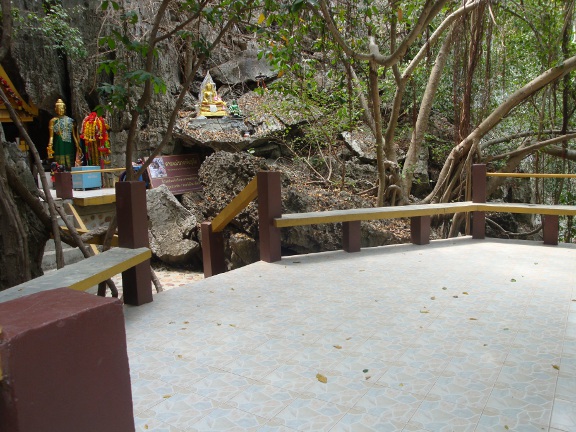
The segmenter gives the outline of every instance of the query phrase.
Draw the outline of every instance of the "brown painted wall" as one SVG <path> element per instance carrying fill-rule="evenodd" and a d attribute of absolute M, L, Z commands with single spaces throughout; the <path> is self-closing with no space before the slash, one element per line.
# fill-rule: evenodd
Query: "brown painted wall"
<path fill-rule="evenodd" d="M 0 432 L 116 432 L 134 432 L 134 426 L 129 371 L 122 304 L 118 299 L 103 298 L 63 288 L 35 294 L 0 304 L 0 361 L 3 377 L 0 383 Z"/>

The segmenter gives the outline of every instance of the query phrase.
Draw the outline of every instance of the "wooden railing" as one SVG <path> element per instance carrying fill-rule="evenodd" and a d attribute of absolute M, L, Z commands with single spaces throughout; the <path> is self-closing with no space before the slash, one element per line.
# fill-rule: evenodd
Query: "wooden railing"
<path fill-rule="evenodd" d="M 257 197 L 259 198 L 258 209 L 260 245 L 260 255 L 262 260 L 272 262 L 280 259 L 280 251 L 268 249 L 268 244 L 280 242 L 280 235 L 277 229 L 268 223 L 262 223 L 262 221 L 272 221 L 273 218 L 281 215 L 281 193 L 275 194 L 280 191 L 280 172 L 259 172 L 255 178 L 214 218 L 212 222 L 205 222 L 201 224 L 203 262 L 205 277 L 209 277 L 226 271 L 222 231 L 232 219 L 247 207 L 249 203 Z"/>
<path fill-rule="evenodd" d="M 491 177 L 501 177 L 522 178 L 576 178 L 576 174 L 556 174 L 534 173 L 487 173 L 486 176 Z"/>
<path fill-rule="evenodd" d="M 279 261 L 281 257 L 280 229 L 291 227 L 328 223 L 342 223 L 343 229 L 342 248 L 348 252 L 358 252 L 361 248 L 361 240 L 360 225 L 361 221 L 401 218 L 410 218 L 411 243 L 422 245 L 429 243 L 431 216 L 463 212 L 472 213 L 472 238 L 477 239 L 485 239 L 485 212 L 501 212 L 543 215 L 543 234 L 544 244 L 554 245 L 558 243 L 559 220 L 558 216 L 576 216 L 576 206 L 511 203 L 486 203 L 486 176 L 532 177 L 541 176 L 553 177 L 564 176 L 575 177 L 575 175 L 556 175 L 504 173 L 486 173 L 486 165 L 474 165 L 472 171 L 472 201 L 408 206 L 351 209 L 292 214 L 282 214 L 281 198 L 280 173 L 262 172 L 211 222 L 203 222 L 202 227 L 202 243 L 204 262 L 204 275 L 208 277 L 226 271 L 222 230 L 251 200 L 258 196 L 260 259 L 267 262 Z"/>
<path fill-rule="evenodd" d="M 122 273 L 123 294 L 124 302 L 131 305 L 140 305 L 152 301 L 151 269 L 150 264 L 151 252 L 149 246 L 147 209 L 145 184 L 137 181 L 130 181 L 117 183 L 115 188 L 116 198 L 116 213 L 123 216 L 118 219 L 117 234 L 113 243 L 118 247 L 106 252 L 92 256 L 20 285 L 5 290 L 0 293 L 0 302 L 19 297 L 36 292 L 61 287 L 69 287 L 82 290 L 94 286 L 116 274 Z M 101 291 L 99 286 L 99 294 L 104 295 L 106 290 Z M 85 227 L 77 231 L 85 232 Z"/>
<path fill-rule="evenodd" d="M 257 177 L 255 177 L 212 221 L 212 232 L 221 232 L 228 224 L 235 217 L 248 206 L 250 202 L 256 198 L 258 193 L 257 188 Z"/>

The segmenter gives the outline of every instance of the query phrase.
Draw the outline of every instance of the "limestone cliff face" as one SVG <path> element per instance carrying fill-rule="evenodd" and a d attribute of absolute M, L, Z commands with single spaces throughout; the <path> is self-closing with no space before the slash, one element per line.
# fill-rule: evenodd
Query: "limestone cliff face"
<path fill-rule="evenodd" d="M 85 116 L 98 105 L 104 102 L 97 89 L 102 82 L 120 83 L 117 78 L 97 74 L 97 63 L 106 56 L 98 46 L 98 37 L 109 32 L 109 25 L 113 20 L 109 13 L 100 9 L 101 0 L 65 0 L 61 3 L 71 16 L 72 25 L 78 28 L 87 54 L 85 58 L 72 58 L 62 51 L 54 48 L 56 42 L 37 31 L 20 26 L 14 35 L 11 51 L 3 66 L 21 94 L 39 108 L 39 115 L 32 128 L 31 134 L 42 154 L 46 147 L 48 121 L 54 114 L 54 103 L 60 97 L 67 103 L 67 114 L 80 123 Z M 162 57 L 157 61 L 157 72 L 167 83 L 167 94 L 155 95 L 141 118 L 138 140 L 138 155 L 146 156 L 158 144 L 167 125 L 168 115 L 172 108 L 179 85 L 180 54 L 176 48 L 167 45 L 161 48 Z M 123 113 L 117 116 L 108 118 L 111 128 L 110 134 L 114 163 L 123 167 L 128 116 Z M 127 7 L 134 9 L 140 18 L 135 30 L 139 34 L 147 34 L 146 25 L 153 19 L 145 14 L 151 13 L 143 1 L 127 2 Z M 19 15 L 25 17 L 29 12 L 44 16 L 42 2 L 21 0 L 15 0 L 12 5 L 19 10 Z M 127 57 L 132 66 L 137 67 L 137 59 L 127 55 L 121 46 L 115 55 Z"/>
<path fill-rule="evenodd" d="M 123 85 L 121 75 L 109 76 L 97 72 L 98 62 L 116 58 L 126 62 L 129 70 L 143 69 L 142 59 L 137 55 L 128 51 L 118 42 L 115 50 L 108 50 L 107 46 L 99 46 L 98 40 L 120 24 L 118 12 L 101 10 L 101 0 L 63 0 L 61 4 L 70 17 L 69 24 L 77 28 L 86 51 L 85 58 L 74 58 L 61 49 L 54 49 L 58 42 L 39 31 L 17 23 L 11 51 L 3 65 L 20 93 L 39 108 L 40 113 L 31 130 L 32 137 L 44 157 L 48 137 L 47 124 L 54 115 L 54 104 L 59 97 L 67 104 L 67 114 L 80 123 L 84 117 L 98 105 L 107 103 L 97 89 L 104 83 Z M 257 47 L 252 43 L 239 43 L 233 35 L 229 35 L 211 54 L 210 59 L 199 69 L 181 112 L 195 114 L 200 83 L 208 70 L 214 75 L 221 97 L 228 101 L 239 98 L 256 86 L 256 77 L 271 79 L 277 75 L 265 61 L 257 59 Z M 162 78 L 166 85 L 166 93 L 155 94 L 140 116 L 136 139 L 137 146 L 135 158 L 149 155 L 162 139 L 167 128 L 170 114 L 179 95 L 184 78 L 190 68 L 189 59 L 192 55 L 185 41 L 168 40 L 159 45 L 153 73 Z M 112 162 L 114 166 L 124 166 L 124 157 L 130 118 L 127 111 L 106 116 L 111 128 L 109 133 L 112 147 Z M 155 16 L 151 1 L 125 0 L 123 5 L 127 13 L 134 13 L 138 18 L 137 23 L 129 28 L 132 36 L 144 42 L 151 29 Z M 42 1 L 14 0 L 12 5 L 18 9 L 20 17 L 25 17 L 30 13 L 45 17 Z M 163 152 L 167 154 L 180 152 L 178 146 L 191 144 L 187 136 L 178 136 Z M 176 26 L 182 18 L 181 14 L 169 13 L 162 25 L 162 29 L 170 29 Z M 218 149 L 197 140 L 193 144 L 213 151 Z M 201 28 L 207 40 L 213 40 L 215 36 L 209 29 Z M 263 121 L 257 120 L 248 126 L 258 129 Z M 239 133 L 234 135 L 241 142 L 243 136 Z M 242 107 L 247 112 L 249 107 Z"/>

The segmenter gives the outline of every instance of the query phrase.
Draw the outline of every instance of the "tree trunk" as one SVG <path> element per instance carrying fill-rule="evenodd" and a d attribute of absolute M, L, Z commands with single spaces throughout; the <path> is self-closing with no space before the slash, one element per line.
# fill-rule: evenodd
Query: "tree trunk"
<path fill-rule="evenodd" d="M 442 196 L 451 195 L 446 190 L 454 176 L 460 176 L 461 172 L 454 168 L 460 165 L 459 162 L 468 158 L 471 150 L 475 151 L 479 141 L 485 134 L 491 130 L 514 108 L 519 104 L 550 83 L 562 77 L 576 68 L 576 56 L 567 59 L 560 65 L 548 70 L 515 92 L 489 115 L 482 123 L 459 144 L 450 153 L 440 173 L 438 181 L 434 189 L 423 201 L 427 203 L 435 202 Z"/>
<path fill-rule="evenodd" d="M 472 122 L 471 111 L 474 73 L 476 69 L 481 52 L 484 25 L 483 27 L 485 5 L 483 2 L 476 10 L 472 12 L 471 23 L 471 38 L 467 53 L 468 57 L 466 71 L 465 83 L 461 108 L 459 135 L 459 141 L 470 133 Z"/>
<path fill-rule="evenodd" d="M 11 287 L 27 281 L 31 279 L 31 273 L 29 260 L 28 241 L 28 237 L 8 183 L 6 171 L 6 158 L 4 146 L 4 134 L 2 133 L 0 137 L 0 218 L 0 248 L 3 252 L 0 256 L 0 289 Z"/>
<path fill-rule="evenodd" d="M 383 206 L 384 202 L 384 195 L 386 188 L 386 182 L 384 162 L 384 142 L 382 132 L 382 120 L 380 108 L 381 104 L 378 85 L 378 69 L 376 64 L 372 63 L 370 66 L 370 93 L 372 105 L 372 116 L 374 120 L 376 144 L 377 165 L 379 185 L 378 190 L 378 206 Z"/>
<path fill-rule="evenodd" d="M 431 72 L 429 78 L 422 100 L 415 127 L 412 136 L 412 140 L 407 153 L 402 172 L 402 184 L 403 196 L 406 198 L 410 196 L 411 189 L 413 181 L 413 175 L 417 160 L 418 154 L 420 153 L 425 134 L 428 128 L 429 118 L 433 103 L 450 50 L 452 45 L 454 33 L 454 28 L 452 28 L 446 38 L 439 52 Z"/>

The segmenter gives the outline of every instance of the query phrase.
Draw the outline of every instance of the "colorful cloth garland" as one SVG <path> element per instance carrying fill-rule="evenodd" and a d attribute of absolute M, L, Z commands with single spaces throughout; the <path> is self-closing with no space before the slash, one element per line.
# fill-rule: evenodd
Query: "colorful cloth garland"
<path fill-rule="evenodd" d="M 80 138 L 83 140 L 86 149 L 87 161 L 86 160 L 87 165 L 98 165 L 102 166 L 110 163 L 109 156 L 111 152 L 109 139 L 107 131 L 109 127 L 104 118 L 97 115 L 96 111 L 91 113 L 85 117 L 82 123 Z"/>

